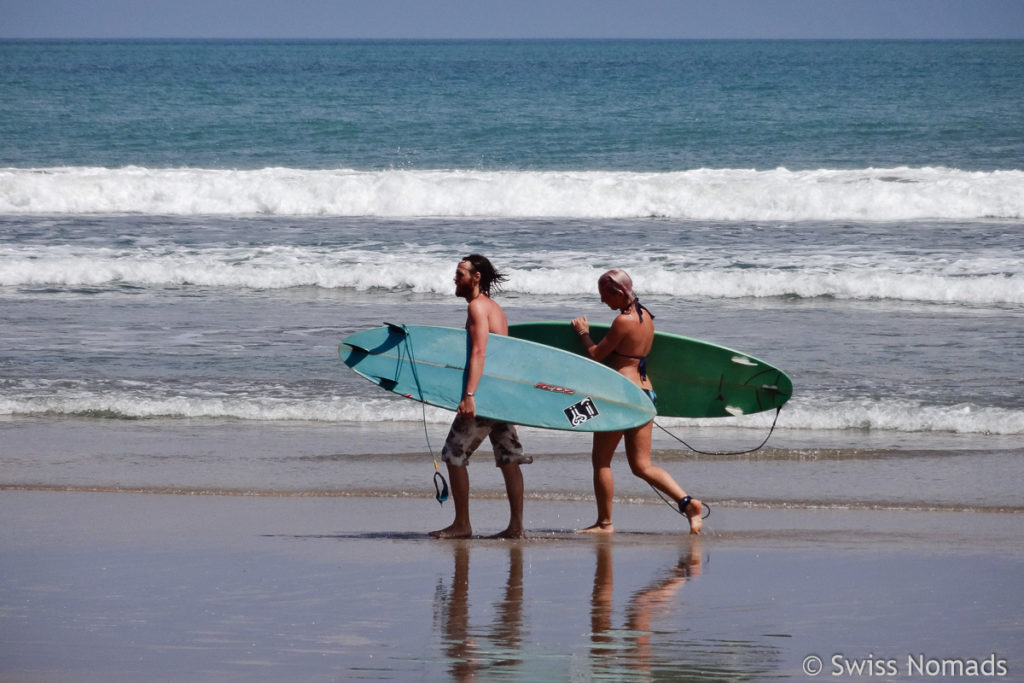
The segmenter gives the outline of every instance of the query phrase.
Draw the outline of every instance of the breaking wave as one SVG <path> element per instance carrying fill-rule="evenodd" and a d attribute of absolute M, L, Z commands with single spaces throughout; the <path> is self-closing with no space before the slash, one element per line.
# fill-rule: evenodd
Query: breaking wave
<path fill-rule="evenodd" d="M 36 169 L 0 168 L 0 214 L 96 214 L 338 216 L 424 217 L 530 217 L 609 218 L 660 217 L 701 220 L 843 220 L 878 221 L 928 219 L 969 220 L 987 218 L 1020 219 L 1024 214 L 1024 170 L 973 172 L 940 167 L 840 170 L 834 169 L 802 170 L 698 169 L 678 172 L 410 170 L 363 171 L 268 168 L 257 170 L 227 170 L 192 168 L 145 168 L 57 167 Z"/>

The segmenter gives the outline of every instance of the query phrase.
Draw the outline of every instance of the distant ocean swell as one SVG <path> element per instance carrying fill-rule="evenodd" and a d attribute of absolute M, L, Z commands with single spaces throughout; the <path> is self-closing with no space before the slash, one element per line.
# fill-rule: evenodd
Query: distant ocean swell
<path fill-rule="evenodd" d="M 99 248 L 74 245 L 19 245 L 0 247 L 0 287 L 202 287 L 268 290 L 307 287 L 334 289 L 404 291 L 450 296 L 450 253 L 432 254 L 432 247 L 411 245 L 388 250 L 338 247 L 248 246 L 136 246 L 124 248 Z M 1024 265 L 1011 254 L 966 256 L 947 261 L 877 253 L 844 259 L 832 254 L 795 254 L 783 251 L 750 257 L 743 263 L 732 263 L 719 254 L 690 248 L 684 257 L 651 249 L 647 255 L 660 263 L 638 264 L 631 269 L 647 296 L 729 298 L 822 297 L 851 300 L 891 300 L 978 305 L 1024 304 Z M 599 272 L 590 253 L 560 252 L 558 268 L 510 268 L 507 291 L 545 296 L 590 294 Z M 550 256 L 518 251 L 506 257 L 518 263 L 550 262 Z"/>
<path fill-rule="evenodd" d="M 335 423 L 362 423 L 419 422 L 423 420 L 436 425 L 448 423 L 454 413 L 407 400 L 341 397 L 322 399 L 245 398 L 172 396 L 168 397 L 142 397 L 133 393 L 92 393 L 84 391 L 77 394 L 0 399 L 0 415 L 23 416 L 68 416 L 107 419 L 234 419 L 248 421 L 309 421 Z M 948 406 L 926 405 L 904 399 L 821 401 L 802 396 L 783 408 L 778 425 L 779 430 L 850 430 L 931 433 L 1013 435 L 1024 434 L 1024 410 L 961 404 Z M 703 419 L 658 418 L 665 428 L 745 428 L 764 430 L 770 425 L 773 412 L 735 418 Z"/>
<path fill-rule="evenodd" d="M 928 219 L 969 220 L 991 218 L 1014 219 L 1024 218 L 1024 170 L 972 172 L 940 167 L 843 170 L 787 170 L 705 169 L 658 173 L 607 171 L 558 172 L 554 171 L 400 170 L 371 171 L 270 168 L 255 170 L 63 167 L 34 169 L 0 168 L 0 214 L 94 214 L 344 216 L 418 217 L 508 217 L 621 218 L 656 217 L 701 220 L 749 221 L 854 220 L 878 221 Z"/>

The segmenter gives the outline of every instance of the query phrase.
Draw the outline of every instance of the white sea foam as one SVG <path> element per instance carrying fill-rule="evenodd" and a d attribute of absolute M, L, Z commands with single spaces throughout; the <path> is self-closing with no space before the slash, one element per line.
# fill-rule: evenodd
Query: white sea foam
<path fill-rule="evenodd" d="M 379 289 L 450 295 L 450 254 L 436 254 L 416 245 L 383 250 L 308 247 L 135 247 L 120 249 L 57 245 L 0 246 L 0 286 L 100 287 L 125 285 L 142 287 L 193 286 L 244 289 L 279 289 L 309 287 L 363 291 Z M 805 298 L 828 297 L 853 300 L 887 299 L 976 305 L 1024 303 L 1024 264 L 1012 255 L 967 257 L 948 263 L 908 260 L 883 252 L 858 261 L 824 256 L 803 260 L 784 253 L 766 254 L 756 264 L 730 265 L 715 254 L 700 254 L 691 250 L 685 263 L 667 255 L 630 270 L 646 296 L 725 298 L 794 296 Z M 510 269 L 506 291 L 545 296 L 589 294 L 600 271 L 591 264 L 592 254 L 559 253 L 557 269 L 542 266 Z M 530 254 L 515 254 L 517 262 L 530 261 Z M 536 262 L 552 259 L 538 256 Z"/>
<path fill-rule="evenodd" d="M 857 399 L 835 400 L 808 397 L 794 400 L 785 406 L 780 415 L 777 428 L 784 430 L 849 430 L 893 432 L 1005 435 L 1024 434 L 1024 411 L 997 407 L 981 407 L 967 403 L 951 405 L 929 405 L 907 399 Z M 765 413 L 736 418 L 737 426 L 764 427 Z M 694 421 L 705 426 L 714 426 L 714 420 Z"/>
<path fill-rule="evenodd" d="M 167 397 L 163 398 L 141 397 L 137 394 L 116 392 L 102 393 L 79 392 L 72 395 L 53 395 L 24 398 L 0 398 L 0 415 L 40 415 L 135 419 L 158 418 L 187 418 L 232 419 L 255 421 L 302 421 L 344 423 L 348 422 L 363 423 L 397 422 L 422 420 L 425 412 L 428 423 L 450 422 L 452 412 L 414 402 L 383 399 L 307 400 L 265 398 L 261 399 L 209 397 Z"/>
<path fill-rule="evenodd" d="M 603 218 L 662 217 L 702 220 L 879 220 L 1021 218 L 1024 214 L 1024 170 L 972 172 L 946 168 L 912 168 L 792 171 L 788 170 L 700 169 L 679 172 L 404 170 L 365 171 L 270 168 L 251 170 L 61 167 L 41 169 L 0 168 L 0 214 L 79 214 L 138 213 L 158 215 L 261 215 L 427 217 L 550 217 Z"/>
<path fill-rule="evenodd" d="M 452 412 L 406 400 L 383 398 L 331 398 L 320 400 L 189 397 L 150 398 L 128 393 L 84 393 L 22 398 L 0 398 L 0 415 L 44 415 L 139 419 L 168 418 L 235 419 L 249 421 L 306 421 L 338 423 L 384 424 L 398 422 L 416 423 L 423 420 L 432 425 L 446 425 L 452 418 Z M 805 397 L 784 406 L 776 429 L 789 431 L 850 430 L 891 432 L 1008 435 L 1024 434 L 1024 411 L 1012 409 L 961 404 L 948 406 L 928 405 L 905 399 L 816 400 L 812 397 Z M 766 412 L 734 418 L 696 419 L 659 418 L 659 423 L 668 428 L 746 428 L 763 431 L 771 424 L 774 413 Z"/>

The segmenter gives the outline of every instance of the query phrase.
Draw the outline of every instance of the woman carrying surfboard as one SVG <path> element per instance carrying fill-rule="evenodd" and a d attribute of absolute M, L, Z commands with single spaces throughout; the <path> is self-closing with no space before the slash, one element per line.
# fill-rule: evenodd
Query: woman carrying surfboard
<path fill-rule="evenodd" d="M 590 337 L 587 316 L 576 318 L 571 323 L 588 355 L 595 360 L 604 362 L 642 388 L 656 404 L 656 395 L 646 372 L 646 359 L 654 340 L 653 315 L 641 304 L 633 291 L 631 278 L 624 270 L 614 269 L 606 272 L 597 281 L 602 303 L 619 312 L 607 334 L 596 345 Z M 581 532 L 613 532 L 612 511 L 614 484 L 611 461 L 618 444 L 624 437 L 627 459 L 633 474 L 678 501 L 679 511 L 688 518 L 691 534 L 699 533 L 702 526 L 702 502 L 688 495 L 665 470 L 651 462 L 652 422 L 626 431 L 595 432 L 593 438 L 592 457 L 594 484 L 598 515 L 596 523 Z"/>

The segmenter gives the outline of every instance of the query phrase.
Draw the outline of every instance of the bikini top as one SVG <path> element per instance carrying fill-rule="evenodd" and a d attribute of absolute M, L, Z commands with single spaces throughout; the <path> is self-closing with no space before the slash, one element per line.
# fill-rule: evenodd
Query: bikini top
<path fill-rule="evenodd" d="M 626 354 L 616 351 L 612 351 L 613 354 L 623 357 L 633 359 L 638 359 L 639 361 L 637 368 L 642 381 L 647 381 L 647 356 L 639 356 Z"/>
<path fill-rule="evenodd" d="M 616 351 L 612 351 L 613 354 L 627 358 L 639 360 L 638 367 L 639 375 L 642 381 L 647 381 L 647 355 L 640 356 L 627 354 Z M 652 320 L 656 317 L 647 308 L 640 303 L 638 299 L 634 299 L 633 304 L 638 314 L 640 321 L 642 321 L 643 315 L 643 311 L 646 311 Z M 628 308 L 621 311 L 625 313 Z"/>
<path fill-rule="evenodd" d="M 643 312 L 646 311 L 652 320 L 656 317 L 644 306 L 640 303 L 638 298 L 636 298 L 631 305 L 635 306 L 635 309 L 638 315 L 640 322 L 642 322 L 643 318 Z M 619 311 L 624 313 L 629 308 Z"/>

